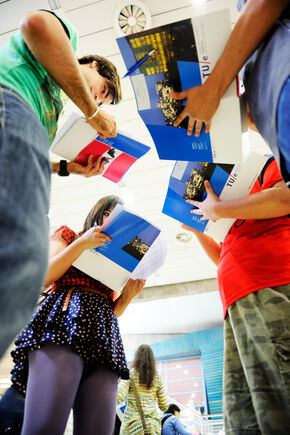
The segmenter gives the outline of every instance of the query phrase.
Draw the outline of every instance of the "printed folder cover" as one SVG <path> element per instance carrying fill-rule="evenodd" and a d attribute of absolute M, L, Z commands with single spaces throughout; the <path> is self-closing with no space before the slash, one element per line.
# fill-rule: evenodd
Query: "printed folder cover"
<path fill-rule="evenodd" d="M 58 131 L 51 148 L 52 152 L 62 157 L 76 162 L 80 164 L 85 165 L 90 154 L 93 154 L 95 159 L 101 154 L 106 161 L 105 166 L 102 176 L 116 183 L 119 182 L 124 175 L 134 162 L 147 153 L 150 148 L 132 136 L 120 130 L 118 132 L 117 136 L 113 138 L 103 139 L 97 136 L 95 130 L 86 122 L 85 118 L 76 113 L 72 113 L 65 123 Z"/>
<path fill-rule="evenodd" d="M 226 43 L 231 31 L 230 16 L 228 9 L 216 12 L 165 25 L 116 39 L 127 69 L 131 67 L 153 49 L 156 51 L 137 69 L 130 76 L 131 82 L 134 89 L 139 113 L 147 127 L 153 139 L 160 159 L 223 163 L 242 162 L 242 131 L 244 127 L 239 99 L 236 94 L 236 84 L 232 84 L 221 101 L 220 105 L 212 120 L 210 133 L 206 133 L 203 128 L 200 137 L 187 136 L 187 117 L 182 123 L 180 127 L 174 127 L 173 124 L 179 113 L 183 110 L 184 102 L 180 100 L 174 100 L 170 95 L 171 90 L 179 91 L 203 84 L 210 74 Z"/>
<path fill-rule="evenodd" d="M 215 222 L 207 220 L 201 221 L 199 215 L 189 213 L 194 208 L 191 204 L 186 202 L 187 199 L 193 199 L 199 201 L 203 201 L 206 197 L 206 192 L 204 186 L 204 180 L 209 180 L 216 195 L 222 200 L 229 200 L 238 198 L 248 194 L 266 162 L 267 157 L 250 150 L 243 164 L 221 164 L 198 162 L 187 162 L 177 161 L 172 172 L 162 212 L 167 215 L 199 231 L 211 236 L 222 242 L 235 219 L 220 219 Z"/>
<path fill-rule="evenodd" d="M 150 265 L 147 269 L 147 275 L 142 271 L 140 276 L 134 275 L 134 278 L 146 278 L 164 263 L 165 255 L 156 260 L 156 243 L 161 230 L 159 229 L 143 218 L 127 210 L 120 206 L 116 206 L 111 215 L 107 218 L 103 228 L 104 232 L 112 238 L 112 242 L 107 242 L 102 246 L 97 248 L 84 251 L 80 256 L 72 265 L 96 279 L 115 291 L 119 291 L 123 286 L 137 267 L 148 255 Z M 151 255 L 150 250 L 151 246 L 154 247 Z"/>

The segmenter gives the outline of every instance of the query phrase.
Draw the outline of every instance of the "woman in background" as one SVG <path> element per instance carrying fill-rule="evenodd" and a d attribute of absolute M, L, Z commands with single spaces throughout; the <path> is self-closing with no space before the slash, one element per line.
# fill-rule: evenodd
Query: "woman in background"
<path fill-rule="evenodd" d="M 118 403 L 127 400 L 127 404 L 121 428 L 121 434 L 140 435 L 144 434 L 141 418 L 138 409 L 132 385 L 134 381 L 136 387 L 144 417 L 146 428 L 146 433 L 152 435 L 160 435 L 161 431 L 161 424 L 157 413 L 156 404 L 164 412 L 168 405 L 165 388 L 160 375 L 156 370 L 156 363 L 152 349 L 149 345 L 140 345 L 137 350 L 132 364 L 130 370 L 130 379 L 121 382 L 119 386 L 118 397 Z"/>
<path fill-rule="evenodd" d="M 60 227 L 50 239 L 50 260 L 45 286 L 53 285 L 51 291 L 26 327 L 16 341 L 16 348 L 12 353 L 15 364 L 12 373 L 13 387 L 26 396 L 22 435 L 60 435 L 64 433 L 70 410 L 73 409 L 74 419 L 74 435 L 95 435 L 96 431 L 103 435 L 112 435 L 114 425 L 118 384 L 118 377 L 127 379 L 129 375 L 116 316 L 121 315 L 134 296 L 140 292 L 145 284 L 144 280 L 129 280 L 125 286 L 121 295 L 114 302 L 114 291 L 72 266 L 74 262 L 85 250 L 98 247 L 111 240 L 100 228 L 116 205 L 123 202 L 117 196 L 108 196 L 99 200 L 87 216 L 82 231 L 78 234 L 66 226 Z"/>

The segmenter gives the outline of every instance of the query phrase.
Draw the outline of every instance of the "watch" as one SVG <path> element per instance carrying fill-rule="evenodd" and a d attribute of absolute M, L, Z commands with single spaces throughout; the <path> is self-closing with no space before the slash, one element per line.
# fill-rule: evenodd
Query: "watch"
<path fill-rule="evenodd" d="M 61 176 L 69 176 L 70 174 L 67 169 L 67 161 L 65 160 L 60 160 L 59 164 L 60 166 L 59 165 L 59 170 L 58 175 Z"/>

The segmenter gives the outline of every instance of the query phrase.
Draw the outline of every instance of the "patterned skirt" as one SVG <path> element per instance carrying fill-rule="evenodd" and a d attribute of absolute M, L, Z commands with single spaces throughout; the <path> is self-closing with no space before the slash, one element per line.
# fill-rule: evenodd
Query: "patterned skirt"
<path fill-rule="evenodd" d="M 34 314 L 30 322 L 18 337 L 15 343 L 16 347 L 11 353 L 14 362 L 14 366 L 11 372 L 11 381 L 20 392 L 25 395 L 28 373 L 28 351 L 38 349 L 46 343 L 50 342 L 60 345 L 69 345 L 82 359 L 84 363 L 83 377 L 87 377 L 98 367 L 105 367 L 116 371 L 121 378 L 129 379 L 129 371 L 127 367 L 124 350 L 117 319 L 106 297 L 95 293 L 75 288 L 72 292 L 68 308 L 64 312 L 65 301 L 68 291 L 64 290 L 57 290 L 48 297 Z"/>

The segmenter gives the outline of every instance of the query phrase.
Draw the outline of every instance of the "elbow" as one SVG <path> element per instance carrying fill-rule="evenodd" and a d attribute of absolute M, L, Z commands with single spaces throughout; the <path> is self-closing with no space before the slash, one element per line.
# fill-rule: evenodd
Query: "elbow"
<path fill-rule="evenodd" d="M 290 214 L 290 190 L 285 184 L 285 186 L 280 192 L 280 198 L 278 198 L 279 203 L 277 206 L 276 210 L 278 210 L 278 214 L 281 216 L 286 216 Z"/>
<path fill-rule="evenodd" d="M 28 45 L 31 43 L 42 41 L 47 41 L 51 35 L 57 33 L 58 25 L 61 26 L 57 18 L 50 13 L 46 11 L 32 11 L 24 16 L 19 24 L 21 32 L 25 41 Z"/>
<path fill-rule="evenodd" d="M 123 313 L 124 312 L 117 309 L 113 309 L 115 315 L 118 319 Z"/>
<path fill-rule="evenodd" d="M 42 12 L 40 11 L 34 11 L 25 15 L 20 22 L 20 29 L 24 37 L 26 37 L 29 35 L 35 35 L 40 34 L 43 30 L 45 22 L 45 20 Z"/>
<path fill-rule="evenodd" d="M 50 287 L 53 283 L 51 280 L 46 279 L 43 285 L 44 288 L 46 288 Z"/>

